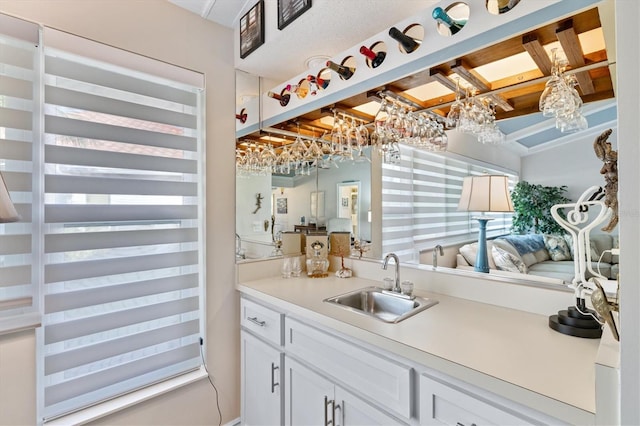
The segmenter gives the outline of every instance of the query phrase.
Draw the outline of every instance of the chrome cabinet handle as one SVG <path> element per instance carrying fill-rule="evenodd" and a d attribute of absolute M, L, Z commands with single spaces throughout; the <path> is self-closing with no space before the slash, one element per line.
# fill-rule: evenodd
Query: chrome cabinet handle
<path fill-rule="evenodd" d="M 265 321 L 259 321 L 257 317 L 247 317 L 247 320 L 261 327 L 264 327 L 266 323 Z"/>
<path fill-rule="evenodd" d="M 334 400 L 333 402 L 333 422 L 334 426 L 339 426 L 336 420 L 335 416 L 336 410 L 340 410 L 342 414 L 341 404 L 336 404 Z M 344 403 L 344 401 L 342 401 L 342 406 Z M 344 421 L 341 421 L 341 423 L 344 423 Z M 341 417 L 343 417 L 342 415 Z M 344 420 L 343 418 L 342 420 Z"/>
<path fill-rule="evenodd" d="M 333 400 L 329 400 L 327 396 L 325 394 L 324 399 L 324 425 L 327 426 L 331 425 L 335 426 L 335 401 Z M 333 419 L 329 420 L 327 410 L 330 403 L 332 407 L 332 418 Z"/>
<path fill-rule="evenodd" d="M 280 385 L 277 383 L 275 381 L 275 374 L 274 374 L 276 370 L 279 370 L 279 366 L 276 366 L 272 361 L 271 366 L 271 382 L 272 380 L 271 387 L 271 392 L 274 393 L 275 391 L 275 387 Z"/>

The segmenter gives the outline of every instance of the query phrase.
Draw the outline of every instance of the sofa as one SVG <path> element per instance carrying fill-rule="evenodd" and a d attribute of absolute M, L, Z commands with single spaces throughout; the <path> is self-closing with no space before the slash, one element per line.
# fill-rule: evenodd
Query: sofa
<path fill-rule="evenodd" d="M 527 235 L 512 235 L 500 237 L 487 241 L 487 249 L 490 272 L 505 271 L 509 273 L 516 273 L 549 278 L 567 283 L 571 283 L 574 278 L 574 261 L 575 257 L 571 235 L 553 235 L 529 234 Z M 612 248 L 618 248 L 618 236 L 607 234 L 591 234 L 590 239 L 592 269 L 609 279 L 617 280 L 618 270 L 618 256 L 611 253 Z M 457 256 L 457 268 L 473 270 L 475 263 L 477 251 L 477 242 L 460 246 Z M 592 274 L 587 271 L 586 278 L 590 278 Z"/>

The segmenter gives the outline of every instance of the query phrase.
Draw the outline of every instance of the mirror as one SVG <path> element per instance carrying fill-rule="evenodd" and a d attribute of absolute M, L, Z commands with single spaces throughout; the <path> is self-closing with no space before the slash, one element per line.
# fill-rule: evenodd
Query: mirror
<path fill-rule="evenodd" d="M 574 200 L 590 185 L 605 185 L 599 170 L 602 165 L 593 152 L 592 145 L 597 135 L 607 128 L 615 128 L 612 138 L 615 142 L 616 106 L 614 97 L 615 65 L 615 57 L 609 56 L 608 46 L 614 46 L 612 15 L 595 8 L 572 16 L 572 28 L 577 34 L 586 64 L 572 66 L 576 69 L 584 69 L 596 90 L 590 94 L 581 93 L 589 126 L 587 131 L 569 135 L 562 134 L 537 111 L 537 103 L 544 85 L 544 76 L 550 74 L 531 59 L 530 51 L 544 52 L 560 44 L 557 30 L 563 31 L 569 21 L 562 20 L 526 34 L 519 34 L 495 47 L 484 48 L 439 66 L 434 66 L 359 95 L 341 101 L 330 106 L 359 116 L 371 123 L 380 105 L 379 92 L 390 92 L 398 94 L 420 108 L 444 116 L 455 99 L 456 78 L 475 79 L 477 85 L 486 85 L 480 92 L 494 94 L 508 101 L 501 107 L 496 107 L 496 118 L 502 131 L 507 134 L 509 143 L 502 145 L 481 144 L 472 136 L 449 129 L 449 148 L 444 157 L 467 160 L 475 165 L 518 175 L 520 180 L 551 186 L 567 185 L 567 196 Z M 374 151 L 368 154 L 373 161 L 373 167 L 366 178 L 348 176 L 326 184 L 322 168 L 316 183 L 307 186 L 325 191 L 328 219 L 332 213 L 333 200 L 337 200 L 337 183 L 350 180 L 359 180 L 361 184 L 359 213 L 362 238 L 381 244 L 374 235 L 383 236 L 382 199 L 392 191 L 383 181 L 380 160 Z M 326 121 L 323 128 L 321 121 L 331 117 L 331 108 L 322 109 L 278 125 L 279 130 L 294 132 L 301 131 L 313 132 L 317 136 L 320 129 L 331 131 L 331 121 Z M 443 256 L 438 257 L 438 270 L 456 272 L 458 248 L 462 243 L 475 241 L 478 235 L 471 233 L 467 240 L 458 244 L 445 244 Z M 432 248 L 439 242 L 435 241 L 419 248 L 415 261 L 429 266 L 432 262 Z M 287 219 L 287 226 L 298 224 L 301 216 L 309 216 L 309 212 L 299 212 Z M 529 61 L 528 68 L 515 73 L 511 70 L 515 63 L 524 59 Z M 382 249 L 367 253 L 380 259 Z M 309 191 L 301 205 L 309 205 Z M 506 55 L 522 51 L 515 58 Z M 372 212 L 372 221 L 368 222 L 368 211 Z M 492 72 L 496 73 L 495 77 L 486 77 Z M 303 185 L 291 186 L 292 191 Z M 511 85 L 516 85 L 511 91 L 506 89 Z M 437 86 L 437 92 L 429 92 Z M 454 205 L 458 200 L 449 200 Z"/>
<path fill-rule="evenodd" d="M 359 196 L 360 190 L 360 181 L 346 182 L 338 183 L 336 191 L 337 196 L 336 205 L 336 212 L 337 210 L 335 225 L 328 224 L 328 231 L 350 232 L 353 237 L 359 239 L 360 233 L 360 200 Z"/>
<path fill-rule="evenodd" d="M 262 258 L 275 255 L 275 243 L 280 233 L 288 231 L 305 232 L 316 230 L 328 230 L 330 224 L 339 222 L 334 220 L 343 216 L 350 211 L 349 219 L 355 231 L 353 237 L 367 241 L 371 241 L 371 227 L 367 219 L 367 209 L 371 204 L 371 165 L 367 162 L 338 162 L 337 167 L 327 168 L 313 167 L 308 175 L 296 174 L 294 170 L 288 175 L 267 173 L 250 175 L 238 175 L 236 179 L 236 232 L 242 252 L 238 255 L 238 260 Z M 349 188 L 348 208 L 346 211 L 338 206 L 341 188 Z M 259 192 L 263 194 L 262 207 L 256 211 L 256 196 Z M 269 225 L 266 230 L 263 226 L 266 220 Z M 370 155 L 368 147 L 365 155 Z M 356 192 L 351 192 L 354 187 Z"/>

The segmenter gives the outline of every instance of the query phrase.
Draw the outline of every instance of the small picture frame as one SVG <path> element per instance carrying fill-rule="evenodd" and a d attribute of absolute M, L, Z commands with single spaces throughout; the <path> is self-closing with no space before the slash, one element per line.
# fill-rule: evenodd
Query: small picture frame
<path fill-rule="evenodd" d="M 240 27 L 240 58 L 244 58 L 264 43 L 264 0 L 260 0 L 241 18 L 239 23 Z"/>
<path fill-rule="evenodd" d="M 312 0 L 278 0 L 278 28 L 280 31 L 309 9 L 312 7 Z"/>
<path fill-rule="evenodd" d="M 288 207 L 287 198 L 277 198 L 277 203 L 276 201 L 277 209 L 277 214 L 287 214 L 288 212 Z"/>

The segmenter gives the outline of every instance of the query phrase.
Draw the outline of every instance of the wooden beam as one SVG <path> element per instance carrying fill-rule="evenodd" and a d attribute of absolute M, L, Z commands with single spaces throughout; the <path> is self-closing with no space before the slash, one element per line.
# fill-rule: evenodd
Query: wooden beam
<path fill-rule="evenodd" d="M 533 59 L 537 66 L 544 75 L 551 75 L 551 70 L 552 64 L 550 60 L 548 55 L 544 49 L 542 45 L 538 40 L 536 35 L 532 34 L 529 34 L 522 37 L 522 44 L 525 49 L 529 54 L 532 59 Z"/>
<path fill-rule="evenodd" d="M 460 59 L 458 59 L 451 64 L 451 69 L 478 90 L 480 94 L 487 92 L 491 90 L 490 83 L 486 82 L 486 80 L 476 73 Z M 496 94 L 493 94 L 489 96 L 493 103 L 505 111 L 512 111 L 513 107 L 508 101 L 501 96 Z"/>
<path fill-rule="evenodd" d="M 430 77 L 444 86 L 451 90 L 455 93 L 457 88 L 456 83 L 447 77 L 441 70 L 434 68 L 430 70 Z"/>
<path fill-rule="evenodd" d="M 470 84 L 473 86 L 481 93 L 491 90 L 490 84 L 486 80 L 476 73 L 460 59 L 457 59 L 450 65 L 453 72 L 459 75 Z"/>
<path fill-rule="evenodd" d="M 500 107 L 502 110 L 507 112 L 512 110 L 513 112 L 514 108 L 509 101 L 504 98 L 500 95 L 494 94 L 490 95 L 489 96 L 496 106 Z"/>
<path fill-rule="evenodd" d="M 578 38 L 573 26 L 573 20 L 569 19 L 562 24 L 556 31 L 556 35 L 565 53 L 568 62 L 571 67 L 574 68 L 580 67 L 585 65 L 584 55 Z M 592 94 L 595 90 L 590 76 L 588 72 L 580 72 L 575 74 L 577 80 L 581 91 L 583 95 Z"/>

